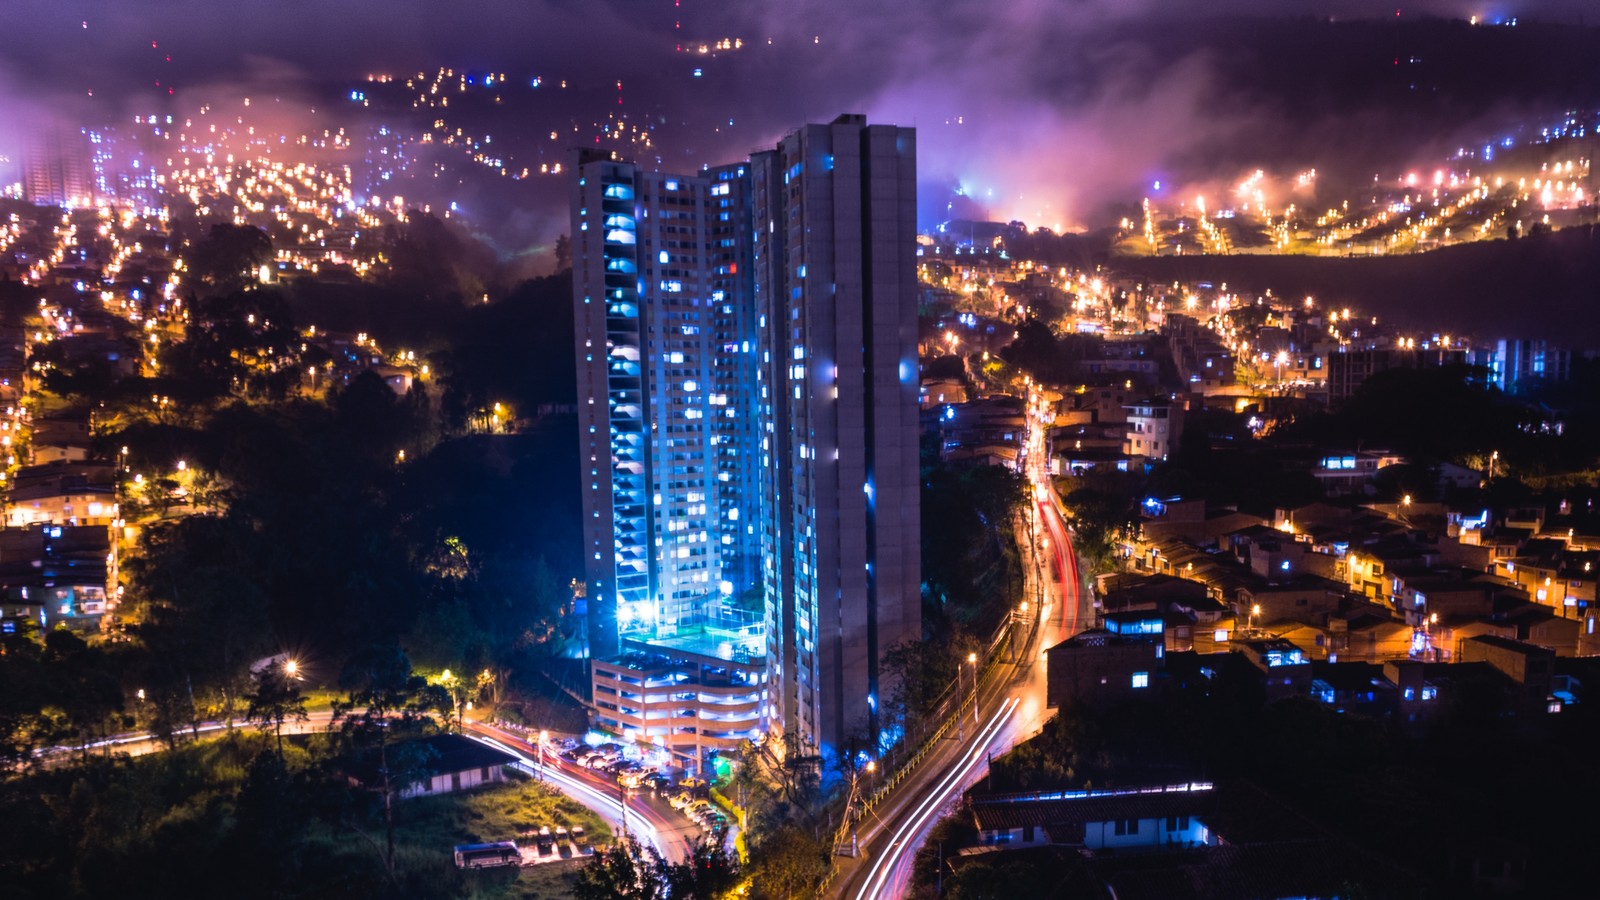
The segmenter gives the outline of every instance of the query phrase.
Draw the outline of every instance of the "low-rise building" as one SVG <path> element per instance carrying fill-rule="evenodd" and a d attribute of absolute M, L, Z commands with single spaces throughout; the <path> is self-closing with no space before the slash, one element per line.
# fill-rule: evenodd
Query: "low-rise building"
<path fill-rule="evenodd" d="M 515 761 L 514 756 L 456 734 L 441 734 L 420 741 L 427 749 L 428 761 L 425 765 L 426 773 L 422 780 L 408 786 L 399 793 L 404 798 L 467 790 L 505 781 L 505 766 Z"/>
<path fill-rule="evenodd" d="M 107 610 L 109 534 L 103 527 L 41 526 L 32 528 L 0 529 L 0 632 L 14 633 L 26 619 L 42 632 L 60 626 L 84 631 L 96 627 Z"/>
<path fill-rule="evenodd" d="M 754 648 L 730 638 L 719 643 L 713 635 L 686 634 L 675 638 L 658 638 L 650 642 L 626 639 L 621 656 L 593 661 L 591 666 L 592 720 L 596 729 L 663 749 L 673 757 L 674 763 L 700 773 L 705 756 L 714 751 L 730 751 L 761 734 L 767 692 L 765 657 Z"/>
<path fill-rule="evenodd" d="M 1145 695 L 1154 684 L 1159 673 L 1164 648 L 1161 636 L 1145 634 L 1130 635 L 1116 634 L 1104 629 L 1090 629 L 1046 650 L 1047 706 L 1061 708 L 1106 706 Z"/>
<path fill-rule="evenodd" d="M 5 526 L 17 528 L 41 524 L 110 526 L 117 517 L 118 507 L 116 499 L 115 472 L 112 465 L 58 461 L 46 465 L 30 466 L 18 470 L 5 494 Z"/>

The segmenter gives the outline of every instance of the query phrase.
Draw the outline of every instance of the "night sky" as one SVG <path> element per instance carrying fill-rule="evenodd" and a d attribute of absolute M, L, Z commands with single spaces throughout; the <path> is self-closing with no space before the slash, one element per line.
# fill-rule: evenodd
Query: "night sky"
<path fill-rule="evenodd" d="M 696 0 L 533 0 L 318 2 L 308 0 L 8 0 L 0 78 L 0 153 L 12 130 L 44 115 L 114 122 L 168 94 L 192 99 L 220 91 L 295 98 L 307 104 L 371 73 L 415 73 L 447 66 L 570 81 L 572 91 L 525 115 L 565 121 L 605 114 L 619 98 L 628 114 L 657 128 L 662 168 L 690 169 L 744 155 L 796 125 L 850 111 L 919 128 L 919 166 L 926 184 L 925 219 L 959 193 L 972 199 L 972 213 L 1067 229 L 1106 224 L 1109 205 L 1133 199 L 1154 180 L 1212 166 L 1329 165 L 1310 157 L 1313 149 L 1363 128 L 1384 132 L 1383 123 L 1331 115 L 1316 128 L 1280 129 L 1285 99 L 1239 95 L 1227 79 L 1234 50 L 1216 16 L 1393 18 L 1396 6 L 1365 0 L 1247 2 L 1243 0 L 1101 0 L 1097 2 L 936 0 L 911 5 L 880 0 L 739 3 Z M 1592 4 L 1586 0 L 1431 0 L 1399 7 L 1402 17 L 1447 16 L 1579 22 Z M 1212 19 L 1210 42 L 1190 38 L 1189 18 Z M 741 40 L 737 51 L 696 54 L 696 45 Z M 1467 138 L 1481 123 L 1461 122 Z M 1330 58 L 1329 69 L 1354 63 Z"/>

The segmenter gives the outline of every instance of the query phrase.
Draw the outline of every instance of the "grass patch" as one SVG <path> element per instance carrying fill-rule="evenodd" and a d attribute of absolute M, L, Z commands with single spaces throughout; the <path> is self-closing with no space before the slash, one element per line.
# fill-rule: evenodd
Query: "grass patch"
<path fill-rule="evenodd" d="M 517 839 L 521 832 L 547 825 L 551 828 L 582 826 L 594 840 L 609 841 L 610 830 L 596 814 L 561 793 L 519 773 L 509 773 L 507 782 L 473 791 L 411 799 L 402 803 L 404 830 L 409 840 L 424 841 L 437 838 L 450 844 Z"/>
<path fill-rule="evenodd" d="M 519 773 L 507 773 L 507 782 L 478 790 L 400 801 L 395 808 L 395 867 L 399 884 L 430 894 L 490 900 L 548 900 L 572 896 L 582 858 L 532 866 L 518 870 L 495 868 L 462 872 L 455 869 L 450 847 L 494 841 L 517 841 L 518 847 L 531 844 L 522 834 L 546 826 L 583 827 L 591 845 L 611 843 L 611 831 L 597 815 L 561 793 Z M 376 857 L 376 850 L 357 834 L 341 833 L 325 835 L 334 855 L 355 854 Z M 378 822 L 370 834 L 382 841 L 382 825 Z"/>

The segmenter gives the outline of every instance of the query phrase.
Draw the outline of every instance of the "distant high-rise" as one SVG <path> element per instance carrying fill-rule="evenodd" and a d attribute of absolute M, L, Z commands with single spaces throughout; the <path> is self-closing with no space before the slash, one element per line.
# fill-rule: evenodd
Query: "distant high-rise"
<path fill-rule="evenodd" d="M 747 162 L 680 176 L 649 172 L 603 153 L 579 151 L 572 200 L 574 292 L 585 547 L 597 724 L 697 756 L 771 728 L 798 735 L 804 745 L 837 747 L 847 738 L 877 739 L 881 657 L 891 644 L 920 636 L 915 239 L 915 143 L 912 129 L 867 125 L 861 116 L 843 116 L 831 124 L 805 126 Z"/>
<path fill-rule="evenodd" d="M 1572 352 L 1555 346 L 1542 339 L 1513 339 L 1499 340 L 1474 354 L 1475 358 L 1489 369 L 1489 381 L 1503 391 L 1517 393 L 1525 381 L 1540 380 L 1551 382 L 1563 382 L 1571 378 Z"/>
<path fill-rule="evenodd" d="M 88 144 L 80 131 L 57 128 L 47 128 L 29 140 L 22 158 L 23 197 L 33 204 L 65 206 L 93 201 Z"/>

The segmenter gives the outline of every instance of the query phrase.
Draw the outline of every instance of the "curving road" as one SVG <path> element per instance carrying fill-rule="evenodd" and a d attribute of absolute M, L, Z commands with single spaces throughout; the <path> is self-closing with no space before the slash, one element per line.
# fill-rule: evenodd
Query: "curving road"
<path fill-rule="evenodd" d="M 973 721 L 965 724 L 962 739 L 949 739 L 858 827 L 862 856 L 840 860 L 840 873 L 827 894 L 849 900 L 877 900 L 903 896 L 908 892 L 915 855 L 939 819 L 959 802 L 961 794 L 987 776 L 988 760 L 1038 733 L 1051 714 L 1046 705 L 1046 676 L 1042 651 L 1082 630 L 1086 615 L 1080 589 L 1079 571 L 1069 532 L 1050 486 L 1042 428 L 1033 428 L 1029 438 L 1025 469 L 1035 493 L 1017 528 L 1024 550 L 1025 596 L 1035 599 L 1014 619 L 1016 649 L 980 688 Z"/>
<path fill-rule="evenodd" d="M 700 829 L 649 791 L 626 792 L 626 800 L 616 781 L 600 773 L 572 764 L 547 750 L 540 759 L 537 747 L 520 735 L 484 723 L 468 721 L 465 726 L 465 736 L 517 757 L 516 767 L 530 775 L 540 778 L 598 814 L 618 834 L 626 832 L 657 851 L 670 862 L 685 862 L 700 836 Z"/>

